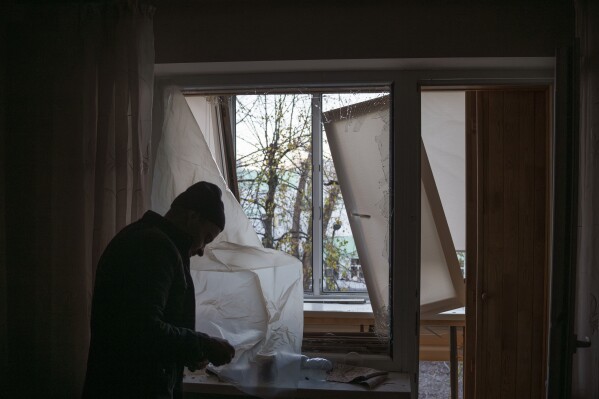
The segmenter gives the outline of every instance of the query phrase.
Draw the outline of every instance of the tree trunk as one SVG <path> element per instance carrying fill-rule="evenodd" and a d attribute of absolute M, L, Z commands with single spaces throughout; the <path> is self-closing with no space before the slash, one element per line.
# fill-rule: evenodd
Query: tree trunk
<path fill-rule="evenodd" d="M 323 233 L 326 233 L 331 216 L 337 202 L 339 198 L 340 193 L 340 189 L 339 184 L 335 182 L 330 189 L 327 198 L 324 203 L 323 214 Z"/>
<path fill-rule="evenodd" d="M 267 173 L 268 181 L 267 179 L 268 190 L 265 202 L 265 213 L 263 219 L 264 233 L 263 244 L 265 248 L 274 248 L 273 226 L 274 222 L 275 210 L 276 205 L 275 200 L 275 196 L 278 185 L 278 177 L 276 171 L 276 166 L 269 166 L 269 169 Z"/>
<path fill-rule="evenodd" d="M 300 255 L 299 251 L 301 222 L 302 206 L 306 184 L 311 170 L 310 166 L 312 161 L 311 150 L 309 148 L 309 156 L 301 164 L 300 178 L 298 184 L 297 194 L 295 200 L 293 210 L 292 226 L 291 233 L 292 237 L 290 253 L 297 258 L 300 259 Z"/>

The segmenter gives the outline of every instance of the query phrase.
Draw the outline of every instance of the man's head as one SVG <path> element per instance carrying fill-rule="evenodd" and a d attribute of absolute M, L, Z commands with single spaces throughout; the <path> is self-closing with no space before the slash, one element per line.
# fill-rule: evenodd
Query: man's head
<path fill-rule="evenodd" d="M 202 256 L 205 246 L 214 240 L 218 234 L 224 230 L 225 222 L 224 204 L 221 199 L 222 192 L 219 187 L 211 183 L 202 181 L 194 184 L 175 198 L 171 205 L 171 209 L 165 216 L 189 233 L 193 238 L 189 256 L 197 255 Z"/>

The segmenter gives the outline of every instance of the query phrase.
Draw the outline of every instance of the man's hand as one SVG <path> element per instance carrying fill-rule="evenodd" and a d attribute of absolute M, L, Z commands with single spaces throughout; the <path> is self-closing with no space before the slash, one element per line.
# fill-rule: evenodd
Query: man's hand
<path fill-rule="evenodd" d="M 203 369 L 210 363 L 206 360 L 202 360 L 204 361 L 200 361 L 194 362 L 190 364 L 186 364 L 187 368 L 192 372 Z"/>
<path fill-rule="evenodd" d="M 228 363 L 232 360 L 235 355 L 235 350 L 233 346 L 229 344 L 227 340 L 215 337 L 211 337 L 205 344 L 205 351 L 206 359 L 211 362 L 215 366 L 220 366 Z"/>

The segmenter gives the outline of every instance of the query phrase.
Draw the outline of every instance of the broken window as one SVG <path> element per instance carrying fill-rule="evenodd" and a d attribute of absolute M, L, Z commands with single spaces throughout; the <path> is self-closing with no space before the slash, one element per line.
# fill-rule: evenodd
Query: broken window
<path fill-rule="evenodd" d="M 392 141 L 402 142 L 403 132 L 390 133 L 393 123 L 390 88 L 383 86 L 373 88 L 293 89 L 244 90 L 187 89 L 182 103 L 167 104 L 176 97 L 165 98 L 165 120 L 176 122 L 177 127 L 163 128 L 163 135 L 169 130 L 170 140 L 159 145 L 168 149 L 169 155 L 162 163 L 164 170 L 157 166 L 154 178 L 153 209 L 164 212 L 157 204 L 169 204 L 169 198 L 197 179 L 221 179 L 231 193 L 226 193 L 227 227 L 218 240 L 243 245 L 288 253 L 301 273 L 297 286 L 291 277 L 282 275 L 283 266 L 262 272 L 249 262 L 246 251 L 234 246 L 222 246 L 211 252 L 220 259 L 225 259 L 225 253 L 236 259 L 234 267 L 249 268 L 260 279 L 256 289 L 264 295 L 274 295 L 275 302 L 266 301 L 266 312 L 256 319 L 272 320 L 278 309 L 291 309 L 297 306 L 297 288 L 304 293 L 303 320 L 295 313 L 286 313 L 285 322 L 277 321 L 294 330 L 293 348 L 300 342 L 303 352 L 390 354 L 391 313 L 390 270 L 392 262 L 392 192 L 401 193 L 401 187 L 392 188 L 391 157 Z M 421 309 L 426 312 L 447 310 L 461 300 L 463 282 L 459 285 L 441 242 L 440 221 L 431 188 L 435 186 L 434 178 L 423 178 L 422 207 L 422 252 L 435 255 L 434 260 L 422 256 Z M 273 280 L 273 288 L 288 288 L 294 292 L 292 301 L 281 301 L 283 292 L 270 292 L 264 282 Z M 195 116 L 195 127 L 190 119 L 181 117 L 186 112 Z M 198 293 L 199 308 L 204 294 Z M 421 159 L 425 159 L 426 153 L 423 146 Z M 273 272 L 273 278 L 261 276 Z"/>

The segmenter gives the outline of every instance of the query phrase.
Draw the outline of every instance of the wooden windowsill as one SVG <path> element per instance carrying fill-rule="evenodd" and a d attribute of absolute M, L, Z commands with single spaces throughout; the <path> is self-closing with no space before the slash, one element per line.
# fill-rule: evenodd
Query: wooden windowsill
<path fill-rule="evenodd" d="M 350 399 L 370 398 L 379 399 L 395 399 L 410 398 L 410 380 L 408 374 L 390 372 L 387 380 L 373 390 L 361 385 L 355 384 L 308 380 L 300 381 L 296 390 L 284 393 L 276 397 L 300 399 L 319 399 L 325 397 L 329 398 Z M 253 397 L 244 393 L 230 383 L 220 382 L 216 376 L 205 375 L 193 375 L 185 376 L 183 382 L 184 398 L 200 398 L 204 395 L 228 395 L 240 397 Z"/>
<path fill-rule="evenodd" d="M 304 332 L 368 332 L 374 324 L 374 318 L 370 304 L 313 303 L 304 303 Z"/>
<path fill-rule="evenodd" d="M 359 304 L 333 303 L 316 303 L 304 302 L 303 307 L 305 316 L 306 315 L 329 313 L 333 314 L 337 316 L 350 315 L 368 316 L 372 317 L 372 309 L 371 304 L 367 303 Z"/>

